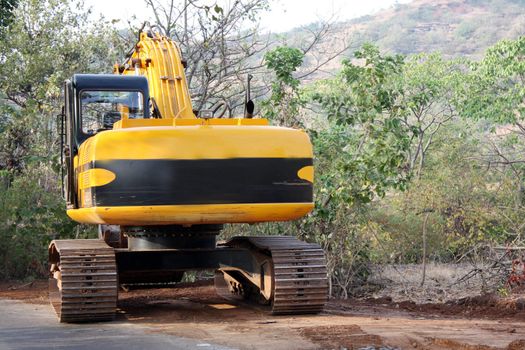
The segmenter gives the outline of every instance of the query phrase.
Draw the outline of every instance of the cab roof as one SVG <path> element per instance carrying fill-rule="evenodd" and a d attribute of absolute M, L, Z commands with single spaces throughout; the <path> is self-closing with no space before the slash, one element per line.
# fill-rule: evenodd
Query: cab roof
<path fill-rule="evenodd" d="M 145 95 L 146 101 L 148 97 L 148 82 L 145 76 L 118 75 L 112 74 L 74 74 L 72 81 L 74 87 L 77 91 L 86 90 L 109 90 L 132 91 L 142 91 Z"/>

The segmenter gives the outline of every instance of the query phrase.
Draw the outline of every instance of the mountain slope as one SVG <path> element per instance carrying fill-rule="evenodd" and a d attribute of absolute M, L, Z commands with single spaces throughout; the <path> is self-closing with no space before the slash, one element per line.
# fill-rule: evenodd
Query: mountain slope
<path fill-rule="evenodd" d="M 370 41 L 375 43 L 384 50 L 405 54 L 411 54 L 421 52 L 439 51 L 448 56 L 464 56 L 477 57 L 481 56 L 486 48 L 491 46 L 503 38 L 515 38 L 525 33 L 525 0 L 416 0 L 407 4 L 398 4 L 387 10 L 382 11 L 374 15 L 362 17 L 345 23 L 341 23 L 341 29 L 353 33 L 356 43 Z"/>
<path fill-rule="evenodd" d="M 440 52 L 446 57 L 466 57 L 477 60 L 482 57 L 486 49 L 503 39 L 514 39 L 521 35 L 525 35 L 525 0 L 415 0 L 406 4 L 398 4 L 372 15 L 334 24 L 333 32 L 329 36 L 325 37 L 315 50 L 306 55 L 303 70 L 308 71 L 332 54 L 348 47 L 343 57 L 353 57 L 353 52 L 365 42 L 373 42 L 383 51 L 408 55 L 424 52 Z M 303 47 L 310 39 L 305 39 L 306 28 L 295 28 L 297 29 L 281 34 L 289 46 Z M 323 66 L 321 70 L 309 76 L 309 81 L 325 77 L 339 70 L 342 57 L 338 57 Z M 319 24 L 310 24 L 307 28 L 314 31 Z"/>

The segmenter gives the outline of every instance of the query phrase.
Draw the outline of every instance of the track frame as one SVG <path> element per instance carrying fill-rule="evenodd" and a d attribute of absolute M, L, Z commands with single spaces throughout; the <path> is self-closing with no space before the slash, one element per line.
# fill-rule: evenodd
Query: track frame
<path fill-rule="evenodd" d="M 212 249 L 158 249 L 135 251 L 124 249 L 114 249 L 101 240 L 60 240 L 52 242 L 49 249 L 51 271 L 50 284 L 50 300 L 61 322 L 85 322 L 113 320 L 116 313 L 119 283 L 179 272 L 193 270 L 216 270 L 216 287 L 222 288 L 226 287 L 232 293 L 243 298 L 262 304 L 270 305 L 272 314 L 292 314 L 315 313 L 321 312 L 327 300 L 328 286 L 324 253 L 318 245 L 300 241 L 291 236 L 271 236 L 269 237 L 236 237 Z"/>

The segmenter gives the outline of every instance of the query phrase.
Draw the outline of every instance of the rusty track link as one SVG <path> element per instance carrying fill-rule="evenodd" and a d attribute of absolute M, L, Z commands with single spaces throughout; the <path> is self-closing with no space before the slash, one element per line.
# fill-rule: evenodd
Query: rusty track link
<path fill-rule="evenodd" d="M 273 267 L 271 309 L 273 314 L 296 314 L 317 313 L 322 311 L 328 298 L 328 283 L 325 256 L 323 251 L 319 245 L 305 242 L 289 236 L 270 236 L 266 237 L 236 237 L 225 244 L 232 246 L 241 245 L 247 241 L 251 246 L 265 254 L 270 255 Z"/>
<path fill-rule="evenodd" d="M 115 316 L 118 292 L 118 278 L 114 250 L 102 240 L 60 240 L 52 241 L 49 247 L 51 270 L 49 297 L 60 322 L 89 322 L 113 320 Z"/>

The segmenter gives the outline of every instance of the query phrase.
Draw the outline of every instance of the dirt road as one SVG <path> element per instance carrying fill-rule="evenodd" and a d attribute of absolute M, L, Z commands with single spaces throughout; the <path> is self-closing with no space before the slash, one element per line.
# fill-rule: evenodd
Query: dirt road
<path fill-rule="evenodd" d="M 140 350 L 146 349 L 155 350 L 174 349 L 178 350 L 201 349 L 227 350 L 231 348 L 211 344 L 191 339 L 187 339 L 170 335 L 164 335 L 152 334 L 151 330 L 146 327 L 137 324 L 120 322 L 76 325 L 72 324 L 59 324 L 47 305 L 26 304 L 15 300 L 0 299 L 0 350 L 26 350 L 49 349 L 78 350 L 99 349 L 112 350 L 122 349 L 131 350 L 135 349 Z"/>
<path fill-rule="evenodd" d="M 147 328 L 150 333 L 164 336 L 169 335 L 194 339 L 201 342 L 242 349 L 354 349 L 386 347 L 404 349 L 415 349 L 494 350 L 498 349 L 515 350 L 525 349 L 525 304 L 522 299 L 502 300 L 490 297 L 467 299 L 448 304 L 417 305 L 412 303 L 394 303 L 388 299 L 363 301 L 331 301 L 323 314 L 314 316 L 270 316 L 266 310 L 258 307 L 236 304 L 217 295 L 210 283 L 199 283 L 175 289 L 139 290 L 119 293 L 119 321 Z M 0 285 L 0 298 L 12 298 L 22 300 L 26 303 L 47 305 L 46 282 L 38 282 L 15 290 L 8 284 Z"/>

